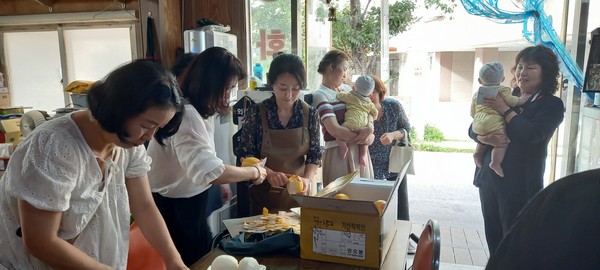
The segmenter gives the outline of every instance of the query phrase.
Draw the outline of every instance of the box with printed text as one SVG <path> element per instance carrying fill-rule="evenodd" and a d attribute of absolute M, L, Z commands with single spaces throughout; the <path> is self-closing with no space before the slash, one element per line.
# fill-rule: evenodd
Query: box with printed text
<path fill-rule="evenodd" d="M 379 268 L 384 261 L 396 232 L 395 224 L 397 217 L 397 187 L 403 177 L 399 177 L 399 180 L 393 181 L 366 179 L 358 177 L 358 171 L 339 178 L 329 184 L 315 196 L 292 195 L 301 206 L 301 258 L 352 265 L 363 267 Z M 379 199 L 387 202 L 381 214 L 376 203 Z M 334 195 L 341 193 L 348 195 L 349 199 L 335 199 Z"/>

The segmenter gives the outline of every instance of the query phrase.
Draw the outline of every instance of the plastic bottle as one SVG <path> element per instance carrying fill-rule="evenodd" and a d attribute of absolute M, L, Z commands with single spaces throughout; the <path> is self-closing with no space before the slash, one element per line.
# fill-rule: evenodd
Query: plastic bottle
<path fill-rule="evenodd" d="M 256 76 L 259 80 L 263 81 L 263 68 L 261 64 L 257 62 L 253 68 L 254 76 Z"/>

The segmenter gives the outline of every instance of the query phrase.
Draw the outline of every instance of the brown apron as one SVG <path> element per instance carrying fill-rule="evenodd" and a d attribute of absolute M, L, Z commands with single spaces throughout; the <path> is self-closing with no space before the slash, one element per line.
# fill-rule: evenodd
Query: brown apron
<path fill-rule="evenodd" d="M 298 128 L 291 129 L 273 130 L 268 127 L 266 109 L 264 103 L 259 103 L 259 109 L 262 123 L 263 133 L 261 152 L 261 158 L 267 158 L 266 166 L 274 171 L 302 176 L 304 172 L 306 155 L 309 149 L 309 134 L 308 130 L 309 108 L 307 103 L 301 101 L 303 110 L 303 126 Z M 285 187 L 271 187 L 267 180 L 260 185 L 254 185 L 249 188 L 249 192 L 251 204 L 250 208 L 252 215 L 258 215 L 262 213 L 262 207 L 268 208 L 270 212 L 275 213 L 278 211 L 287 211 L 291 208 L 299 206 L 295 200 L 290 196 Z"/>

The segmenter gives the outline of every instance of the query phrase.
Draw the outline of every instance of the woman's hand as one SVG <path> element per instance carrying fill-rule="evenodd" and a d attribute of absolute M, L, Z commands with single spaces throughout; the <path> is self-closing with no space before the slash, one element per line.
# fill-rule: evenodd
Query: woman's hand
<path fill-rule="evenodd" d="M 392 132 L 387 132 L 389 133 L 385 133 L 379 138 L 381 143 L 384 145 L 388 145 L 392 143 L 394 140 L 394 136 Z"/>
<path fill-rule="evenodd" d="M 510 109 L 510 108 L 502 98 L 498 95 L 494 97 L 484 97 L 484 101 L 483 105 L 490 107 L 495 110 L 501 115 L 505 112 Z"/>
<path fill-rule="evenodd" d="M 485 135 L 478 135 L 477 138 L 478 141 L 484 144 L 491 145 L 495 147 L 503 148 L 507 147 L 509 142 L 508 138 L 505 133 L 492 132 L 492 133 Z"/>
<path fill-rule="evenodd" d="M 310 179 L 304 177 L 300 177 L 299 175 L 299 179 L 303 182 L 303 188 L 302 192 L 299 193 L 305 195 L 307 195 L 308 194 L 308 190 L 312 182 Z"/>
<path fill-rule="evenodd" d="M 232 197 L 232 192 L 230 187 L 229 184 L 221 184 L 220 186 L 221 194 L 221 198 L 223 203 L 226 203 L 230 201 Z"/>
<path fill-rule="evenodd" d="M 351 130 L 357 134 L 354 139 L 348 142 L 351 144 L 369 144 L 371 143 L 367 143 L 369 135 L 373 135 L 374 130 L 372 125 L 368 125 L 367 127 L 360 128 Z M 371 142 L 372 144 L 372 139 Z"/>
<path fill-rule="evenodd" d="M 269 183 L 272 187 L 282 187 L 287 185 L 289 181 L 287 176 L 284 173 L 280 172 L 271 172 L 269 173 L 268 173 L 266 178 Z"/>

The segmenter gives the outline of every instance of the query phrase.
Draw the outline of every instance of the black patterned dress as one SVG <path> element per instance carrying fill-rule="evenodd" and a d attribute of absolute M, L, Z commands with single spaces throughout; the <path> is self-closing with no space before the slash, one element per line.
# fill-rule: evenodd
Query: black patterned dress
<path fill-rule="evenodd" d="M 403 129 L 410 132 L 410 125 L 405 112 L 401 104 L 397 100 L 389 98 L 385 98 L 381 103 L 382 112 L 381 110 L 382 117 L 374 122 L 374 134 L 375 138 L 374 143 L 369 146 L 369 150 L 372 160 L 375 179 L 384 179 L 395 180 L 398 174 L 388 172 L 389 155 L 392 144 L 388 145 L 383 145 L 379 139 L 384 133 L 396 131 Z"/>

